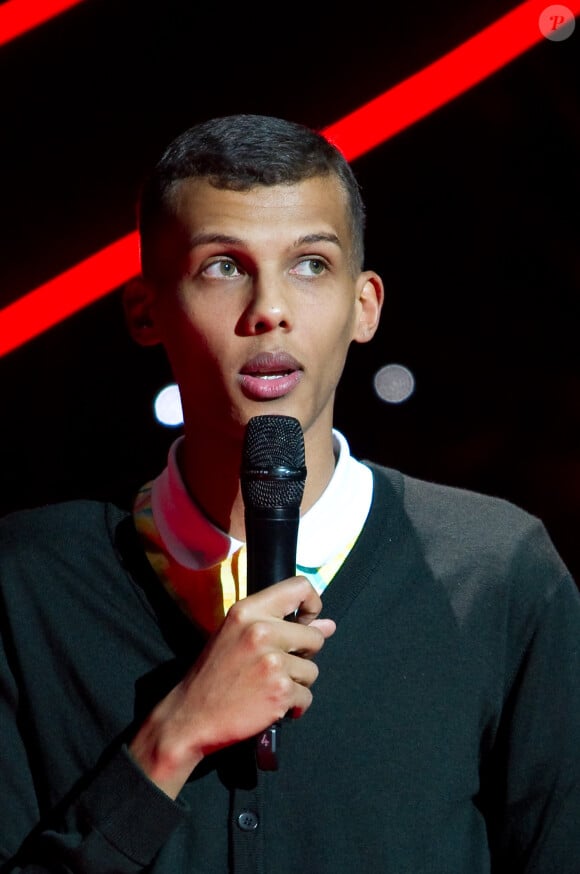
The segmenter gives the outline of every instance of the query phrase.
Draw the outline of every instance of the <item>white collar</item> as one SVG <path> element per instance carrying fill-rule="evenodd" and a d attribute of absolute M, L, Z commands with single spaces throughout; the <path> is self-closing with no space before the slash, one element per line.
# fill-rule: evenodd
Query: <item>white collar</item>
<path fill-rule="evenodd" d="M 333 475 L 327 487 L 318 500 L 300 519 L 297 548 L 297 564 L 309 568 L 318 568 L 357 537 L 366 519 L 372 498 L 372 474 L 369 468 L 351 456 L 349 446 L 344 436 L 334 428 L 333 433 L 334 449 L 338 459 Z M 187 491 L 177 464 L 177 447 L 185 439 L 182 435 L 170 446 L 167 466 L 152 483 L 152 511 L 157 529 L 166 549 L 182 566 L 197 569 L 212 566 L 237 550 L 242 543 L 224 532 L 207 519 Z"/>

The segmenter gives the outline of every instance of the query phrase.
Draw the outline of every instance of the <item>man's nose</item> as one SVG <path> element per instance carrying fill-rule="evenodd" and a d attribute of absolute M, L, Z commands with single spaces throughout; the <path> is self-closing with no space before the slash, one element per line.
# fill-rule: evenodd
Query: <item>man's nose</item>
<path fill-rule="evenodd" d="M 279 328 L 285 330 L 289 330 L 291 326 L 287 292 L 281 280 L 256 276 L 253 281 L 251 297 L 241 319 L 240 328 L 245 333 L 255 334 L 264 333 Z"/>

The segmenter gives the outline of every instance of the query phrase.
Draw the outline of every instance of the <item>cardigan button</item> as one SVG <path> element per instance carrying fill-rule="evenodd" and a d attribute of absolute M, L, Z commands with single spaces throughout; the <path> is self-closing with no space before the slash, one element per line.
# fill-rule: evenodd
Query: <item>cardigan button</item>
<path fill-rule="evenodd" d="M 244 810 L 237 816 L 237 826 L 243 831 L 254 831 L 258 826 L 258 817 L 252 810 Z"/>

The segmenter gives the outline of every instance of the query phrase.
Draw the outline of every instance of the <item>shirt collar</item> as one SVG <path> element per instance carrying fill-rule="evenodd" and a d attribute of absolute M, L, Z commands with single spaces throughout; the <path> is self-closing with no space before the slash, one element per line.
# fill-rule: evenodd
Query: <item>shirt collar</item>
<path fill-rule="evenodd" d="M 337 461 L 333 475 L 327 487 L 318 500 L 300 519 L 297 548 L 297 563 L 304 567 L 319 567 L 358 535 L 368 513 L 372 497 L 372 474 L 369 468 L 354 458 L 344 435 L 333 429 L 334 450 Z M 195 569 L 208 567 L 221 561 L 240 547 L 242 543 L 221 530 L 206 517 L 187 491 L 177 461 L 179 444 L 186 438 L 180 436 L 169 449 L 167 466 L 153 482 L 151 498 L 154 521 L 165 548 L 181 565 Z"/>

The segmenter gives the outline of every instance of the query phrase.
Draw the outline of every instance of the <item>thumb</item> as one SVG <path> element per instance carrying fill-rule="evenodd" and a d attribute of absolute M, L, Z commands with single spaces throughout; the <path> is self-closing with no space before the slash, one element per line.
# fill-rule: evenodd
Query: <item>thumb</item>
<path fill-rule="evenodd" d="M 329 618 L 318 618 L 309 623 L 310 627 L 314 627 L 320 630 L 324 637 L 326 639 L 332 636 L 336 630 L 336 625 L 335 621 Z"/>

